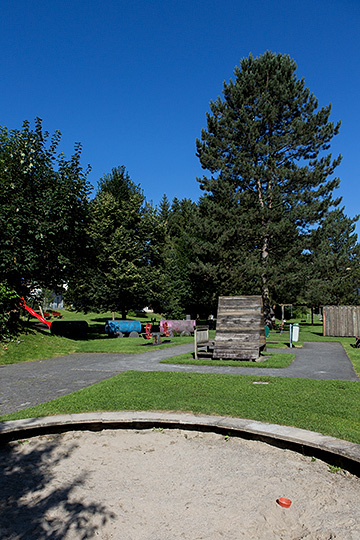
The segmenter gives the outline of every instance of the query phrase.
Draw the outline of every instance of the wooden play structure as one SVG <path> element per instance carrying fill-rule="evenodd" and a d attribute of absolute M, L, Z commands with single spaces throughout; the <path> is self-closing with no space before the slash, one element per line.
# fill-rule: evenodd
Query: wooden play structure
<path fill-rule="evenodd" d="M 213 359 L 249 360 L 254 361 L 259 360 L 261 351 L 266 348 L 265 330 L 264 326 L 263 315 L 262 296 L 231 296 L 227 297 L 219 297 L 218 305 L 215 341 L 208 340 L 206 344 L 207 329 L 203 327 L 196 332 L 195 339 L 195 358 L 199 354 L 211 355 Z"/>

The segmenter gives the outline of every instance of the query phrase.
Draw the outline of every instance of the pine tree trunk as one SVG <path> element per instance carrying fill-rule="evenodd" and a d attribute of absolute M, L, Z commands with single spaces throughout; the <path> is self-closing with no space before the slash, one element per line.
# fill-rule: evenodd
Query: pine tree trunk
<path fill-rule="evenodd" d="M 269 326 L 270 329 L 272 324 L 271 317 L 271 310 L 268 280 L 268 267 L 269 245 L 270 238 L 269 237 L 268 227 L 269 223 L 268 218 L 267 219 L 263 213 L 262 222 L 263 238 L 261 258 L 262 270 L 261 278 L 262 286 L 263 312 L 264 324 Z M 258 180 L 257 185 L 258 195 L 261 211 L 264 212 L 266 208 L 265 199 L 260 180 Z M 271 210 L 272 205 L 271 197 L 268 205 Z M 271 193 L 271 185 L 269 185 L 269 190 Z"/>
<path fill-rule="evenodd" d="M 270 328 L 272 323 L 271 318 L 271 308 L 269 290 L 268 282 L 267 269 L 268 255 L 269 255 L 268 251 L 269 239 L 267 235 L 265 235 L 263 240 L 262 255 L 262 265 L 263 269 L 261 277 L 262 285 L 263 312 L 264 320 L 264 324 L 266 325 L 268 324 Z"/>

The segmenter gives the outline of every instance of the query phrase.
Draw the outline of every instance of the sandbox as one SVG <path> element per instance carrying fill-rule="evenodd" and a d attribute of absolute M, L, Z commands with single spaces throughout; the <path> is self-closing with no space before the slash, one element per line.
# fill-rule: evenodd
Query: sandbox
<path fill-rule="evenodd" d="M 360 479 L 350 473 L 329 465 L 323 461 L 288 449 L 277 448 L 263 442 L 211 432 L 156 427 L 147 429 L 105 429 L 101 431 L 73 430 L 63 433 L 44 434 L 8 443 L 0 448 L 1 500 L 0 537 L 6 539 L 35 539 L 46 538 L 70 540 L 88 538 L 142 540 L 198 539 L 311 540 L 358 540 L 360 536 Z M 276 500 L 283 496 L 292 500 L 289 508 L 281 507 Z"/>

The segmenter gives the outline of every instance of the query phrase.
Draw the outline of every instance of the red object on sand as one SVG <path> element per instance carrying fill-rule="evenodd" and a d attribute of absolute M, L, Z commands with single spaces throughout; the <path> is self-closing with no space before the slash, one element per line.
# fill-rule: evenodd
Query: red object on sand
<path fill-rule="evenodd" d="M 281 506 L 285 508 L 289 508 L 291 505 L 292 501 L 290 499 L 282 497 L 279 497 L 276 502 Z"/>

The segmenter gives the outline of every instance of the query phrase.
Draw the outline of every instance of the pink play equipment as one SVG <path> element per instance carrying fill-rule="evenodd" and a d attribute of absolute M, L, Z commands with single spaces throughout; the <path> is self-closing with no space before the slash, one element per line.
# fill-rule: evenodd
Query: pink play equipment
<path fill-rule="evenodd" d="M 196 324 L 196 320 L 160 320 L 160 331 L 163 331 L 164 324 L 167 324 L 167 328 L 170 333 L 170 335 L 179 334 L 182 336 L 187 335 L 189 336 L 194 333 L 194 331 Z"/>

